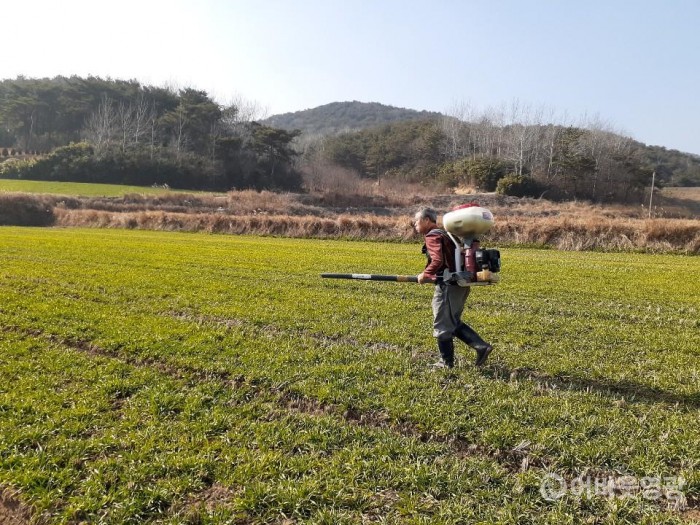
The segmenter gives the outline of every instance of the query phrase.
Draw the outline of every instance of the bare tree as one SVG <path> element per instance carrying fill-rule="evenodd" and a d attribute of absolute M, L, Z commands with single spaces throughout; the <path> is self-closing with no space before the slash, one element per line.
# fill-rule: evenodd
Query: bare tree
<path fill-rule="evenodd" d="M 148 128 L 150 136 L 150 155 L 151 161 L 154 157 L 155 149 L 156 142 L 159 132 L 158 116 L 154 101 L 150 105 L 146 120 L 146 124 Z"/>
<path fill-rule="evenodd" d="M 507 124 L 504 128 L 503 138 L 504 144 L 503 157 L 512 162 L 518 175 L 523 175 L 525 167 L 530 165 L 536 149 L 536 127 L 540 122 L 541 113 L 533 110 L 529 105 L 522 104 L 519 100 L 515 99 L 511 104 L 507 114 Z"/>
<path fill-rule="evenodd" d="M 130 141 L 133 135 L 134 121 L 134 112 L 131 104 L 126 104 L 122 102 L 117 107 L 117 123 L 119 130 L 121 148 L 121 152 L 125 152 Z"/>
<path fill-rule="evenodd" d="M 238 118 L 240 122 L 252 122 L 266 119 L 269 115 L 269 108 L 254 100 L 250 100 L 246 99 L 240 95 L 235 95 L 232 99 L 230 105 L 235 105 L 238 109 Z"/>
<path fill-rule="evenodd" d="M 225 131 L 236 133 L 242 132 L 245 127 L 249 123 L 267 118 L 269 110 L 261 105 L 256 101 L 250 101 L 245 99 L 239 95 L 234 95 L 221 109 L 221 123 Z"/>
<path fill-rule="evenodd" d="M 595 167 L 591 180 L 590 197 L 596 199 L 610 192 L 616 183 L 614 179 L 621 175 L 619 167 L 619 159 L 629 159 L 633 152 L 633 142 L 624 131 L 615 129 L 609 121 L 604 120 L 598 115 L 590 117 L 584 113 L 579 122 L 579 127 L 588 131 L 581 137 L 581 145 L 584 154 L 593 159 Z"/>
<path fill-rule="evenodd" d="M 242 126 L 245 122 L 240 116 L 239 111 L 239 107 L 232 103 L 224 106 L 222 108 L 220 121 L 225 130 L 234 134 L 241 131 Z"/>
<path fill-rule="evenodd" d="M 211 134 L 210 151 L 212 162 L 214 162 L 216 146 L 223 136 L 230 135 L 237 136 L 247 140 L 251 138 L 250 133 L 250 123 L 266 118 L 269 111 L 256 101 L 250 101 L 239 95 L 234 95 L 226 104 L 220 107 L 221 115 L 217 123 L 211 127 L 210 134 Z"/>
<path fill-rule="evenodd" d="M 119 125 L 119 116 L 113 101 L 108 97 L 103 97 L 97 109 L 88 118 L 85 124 L 84 131 L 85 138 L 92 144 L 95 149 L 95 153 L 99 156 L 106 150 L 115 139 L 118 133 Z"/>
<path fill-rule="evenodd" d="M 210 127 L 209 135 L 210 139 L 209 147 L 210 151 L 210 161 L 212 165 L 215 163 L 216 155 L 216 151 L 217 145 L 223 134 L 222 131 L 222 124 L 218 121 L 212 123 Z"/>
<path fill-rule="evenodd" d="M 485 156 L 501 157 L 504 146 L 504 140 L 503 142 L 505 122 L 504 109 L 500 108 L 488 107 L 481 115 L 475 126 L 476 147 L 474 151 L 474 155 Z"/>
<path fill-rule="evenodd" d="M 454 160 L 469 155 L 472 145 L 472 127 L 471 122 L 474 117 L 474 110 L 469 103 L 459 102 L 454 104 L 447 112 L 446 117 L 441 120 L 441 130 L 446 139 L 446 142 L 443 154 L 447 159 Z"/>
<path fill-rule="evenodd" d="M 556 116 L 554 109 L 549 109 L 545 120 L 547 124 L 543 126 L 542 132 L 540 136 L 540 147 L 542 151 L 540 174 L 541 172 L 544 179 L 547 184 L 551 183 L 554 179 L 557 173 L 555 163 L 557 152 L 557 148 L 564 129 L 570 125 L 568 116 L 565 112 L 560 118 Z"/>
<path fill-rule="evenodd" d="M 176 120 L 174 130 L 174 142 L 173 144 L 178 160 L 180 159 L 187 146 L 188 138 L 185 130 L 187 123 L 187 118 L 183 106 L 180 104 L 176 110 Z"/>
<path fill-rule="evenodd" d="M 322 161 L 314 161 L 306 164 L 302 170 L 302 174 L 304 187 L 311 192 L 331 192 L 341 194 L 355 194 L 366 193 L 371 190 L 371 186 L 367 181 L 363 181 L 359 174 L 354 170 L 342 167 Z"/>
<path fill-rule="evenodd" d="M 139 144 L 142 136 L 147 132 L 151 112 L 154 111 L 153 103 L 149 103 L 146 99 L 144 95 L 140 93 L 133 108 L 133 144 Z"/>

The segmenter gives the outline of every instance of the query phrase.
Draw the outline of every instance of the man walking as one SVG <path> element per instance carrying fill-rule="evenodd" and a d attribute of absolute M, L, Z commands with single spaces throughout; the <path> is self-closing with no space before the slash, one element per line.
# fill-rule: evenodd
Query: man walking
<path fill-rule="evenodd" d="M 474 349 L 477 354 L 475 366 L 483 366 L 493 347 L 484 341 L 471 327 L 460 321 L 466 300 L 470 292 L 470 288 L 442 282 L 440 278 L 445 268 L 455 272 L 455 246 L 445 231 L 437 226 L 437 211 L 431 208 L 423 208 L 414 215 L 414 227 L 417 233 L 424 235 L 425 242 L 423 250 L 427 257 L 426 267 L 417 277 L 419 283 L 435 282 L 435 290 L 432 301 L 433 319 L 433 335 L 437 340 L 441 360 L 433 365 L 437 368 L 452 368 L 454 364 L 454 347 L 453 338 L 456 337 Z"/>

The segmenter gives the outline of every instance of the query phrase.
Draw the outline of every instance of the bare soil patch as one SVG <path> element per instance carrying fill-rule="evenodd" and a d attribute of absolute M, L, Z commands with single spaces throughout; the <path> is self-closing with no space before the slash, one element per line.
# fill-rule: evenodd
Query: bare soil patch
<path fill-rule="evenodd" d="M 0 488 L 0 525 L 24 525 L 29 523 L 30 514 L 29 511 L 23 503 L 8 489 L 4 489 Z"/>

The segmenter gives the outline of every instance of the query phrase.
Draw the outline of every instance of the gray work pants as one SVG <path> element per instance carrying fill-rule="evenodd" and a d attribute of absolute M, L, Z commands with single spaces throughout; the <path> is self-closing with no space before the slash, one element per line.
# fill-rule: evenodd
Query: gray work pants
<path fill-rule="evenodd" d="M 461 323 L 461 318 L 466 300 L 470 292 L 470 287 L 462 287 L 455 285 L 439 284 L 435 286 L 435 290 L 432 301 L 433 317 L 434 321 L 433 326 L 433 336 L 440 340 L 445 340 L 453 338 L 454 332 Z"/>

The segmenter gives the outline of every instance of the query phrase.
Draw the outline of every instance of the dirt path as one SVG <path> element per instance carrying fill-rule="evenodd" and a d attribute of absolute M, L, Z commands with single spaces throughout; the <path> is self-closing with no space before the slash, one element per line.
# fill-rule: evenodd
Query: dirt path
<path fill-rule="evenodd" d="M 14 497 L 11 494 L 8 490 L 0 488 L 0 525 L 25 525 L 29 523 L 29 513 L 25 507 Z"/>

